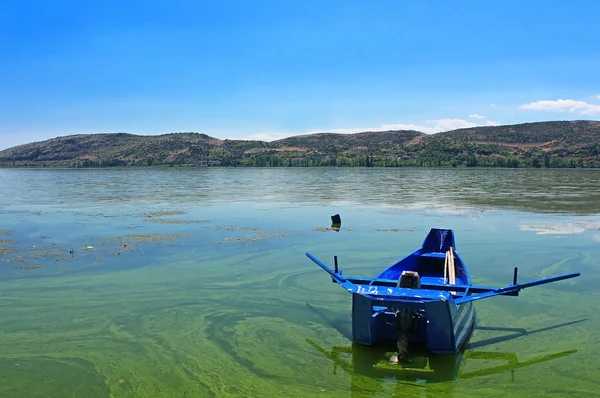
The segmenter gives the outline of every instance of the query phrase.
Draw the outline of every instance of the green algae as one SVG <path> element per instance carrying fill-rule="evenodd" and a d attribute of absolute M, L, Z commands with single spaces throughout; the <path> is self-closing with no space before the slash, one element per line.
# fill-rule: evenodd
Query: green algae
<path fill-rule="evenodd" d="M 96 372 L 81 373 L 77 382 L 93 395 L 118 397 L 167 395 L 172 396 L 252 397 L 355 396 L 359 397 L 396 396 L 534 396 L 542 389 L 552 396 L 555 391 L 568 391 L 575 396 L 585 396 L 594 389 L 595 372 L 572 368 L 576 362 L 596 360 L 588 354 L 597 344 L 594 329 L 598 322 L 591 319 L 561 326 L 567 313 L 570 319 L 584 317 L 574 304 L 578 295 L 561 294 L 564 302 L 545 302 L 544 291 L 529 295 L 518 303 L 530 305 L 521 313 L 516 313 L 502 303 L 490 301 L 478 310 L 480 327 L 470 341 L 474 345 L 460 361 L 457 380 L 422 383 L 429 372 L 412 371 L 411 378 L 394 376 L 397 369 L 384 362 L 387 351 L 371 367 L 365 366 L 364 353 L 357 358 L 340 329 L 349 325 L 348 297 L 300 258 L 289 260 L 286 250 L 272 250 L 257 257 L 252 252 L 242 251 L 226 259 L 205 260 L 198 268 L 194 248 L 188 247 L 184 252 L 155 259 L 155 265 L 139 270 L 64 276 L 54 280 L 30 280 L 26 288 L 0 284 L 0 289 L 9 294 L 0 301 L 3 359 L 7 364 L 38 360 L 40 352 L 52 360 L 80 359 L 92 364 Z M 7 391 L 25 392 L 29 396 L 60 396 L 63 391 L 79 391 L 68 374 L 70 369 L 38 366 L 36 378 L 53 380 L 51 384 L 23 386 L 30 376 L 26 373 L 13 373 L 2 386 Z M 324 354 L 339 346 L 337 364 Z M 580 380 L 576 388 L 563 387 L 573 376 Z M 512 330 L 488 330 L 484 328 L 511 324 Z M 384 378 L 373 373 L 373 367 L 388 372 Z M 323 353 L 307 343 L 307 339 L 324 349 Z M 535 314 L 539 309 L 549 307 L 553 312 Z M 222 284 L 227 278 L 237 278 L 237 283 Z M 312 310 L 307 310 L 306 302 L 313 303 Z M 270 264 L 287 264 L 276 268 Z"/>
<path fill-rule="evenodd" d="M 394 214 L 360 210 L 345 218 L 353 233 L 314 233 L 313 228 L 322 218 L 322 209 L 271 210 L 268 223 L 257 210 L 224 206 L 221 212 L 199 209 L 184 212 L 192 219 L 212 218 L 214 225 L 201 226 L 139 221 L 140 214 L 151 214 L 144 209 L 108 209 L 102 212 L 82 211 L 70 220 L 69 214 L 14 213 L 11 239 L 0 246 L 13 248 L 1 260 L 21 261 L 17 266 L 42 265 L 42 269 L 15 271 L 11 263 L 0 266 L 0 396 L 225 397 L 530 397 L 592 397 L 597 393 L 599 306 L 597 287 L 600 279 L 597 243 L 589 231 L 561 238 L 518 229 L 521 219 L 532 215 L 491 214 L 480 220 L 454 215 Z M 456 369 L 446 364 L 443 375 L 456 371 L 456 378 L 430 379 L 431 362 L 413 361 L 423 369 L 399 369 L 387 361 L 393 350 L 356 349 L 347 339 L 350 332 L 350 296 L 304 256 L 306 250 L 329 262 L 337 254 L 345 275 L 371 276 L 419 246 L 428 228 L 440 224 L 456 228 L 458 248 L 477 283 L 500 286 L 511 282 L 513 265 L 520 266 L 519 277 L 523 282 L 544 275 L 582 271 L 583 277 L 525 291 L 518 298 L 502 297 L 477 302 L 478 325 Z M 526 225 L 551 225 L 553 219 L 525 220 Z M 344 208 L 339 211 L 345 216 L 352 209 Z M 128 234 L 133 225 L 138 233 Z"/>
<path fill-rule="evenodd" d="M 144 217 L 161 217 L 177 215 L 182 215 L 187 214 L 187 212 L 182 210 L 163 210 L 161 211 L 157 211 L 146 213 L 145 212 Z"/>
<path fill-rule="evenodd" d="M 416 230 L 409 228 L 392 228 L 384 229 L 376 228 L 375 231 L 380 232 L 413 232 Z"/>
<path fill-rule="evenodd" d="M 9 261 L 7 256 L 17 250 L 16 245 L 14 241 L 9 239 L 0 239 L 0 262 L 5 261 Z"/>
<path fill-rule="evenodd" d="M 174 243 L 180 244 L 185 240 L 197 235 L 198 234 L 180 233 L 175 233 L 171 234 L 131 234 L 107 238 L 102 243 L 103 246 L 110 246 L 118 248 L 118 252 L 129 251 L 133 250 L 135 245 L 161 244 L 163 243 L 176 244 Z"/>
<path fill-rule="evenodd" d="M 285 238 L 288 236 L 285 234 L 274 234 L 263 232 L 257 233 L 247 236 L 243 236 L 227 237 L 221 240 L 216 243 L 220 245 L 227 244 L 242 245 L 255 244 L 259 241 L 270 239 L 279 238 Z"/>
<path fill-rule="evenodd" d="M 158 224 L 193 224 L 206 223 L 211 221 L 209 220 L 192 220 L 170 219 L 165 219 L 153 218 L 151 219 L 147 219 L 146 222 L 148 222 Z"/>
<path fill-rule="evenodd" d="M 216 231 L 238 232 L 242 231 L 259 232 L 261 231 L 261 229 L 257 227 L 241 227 L 233 225 L 223 225 L 225 226 L 221 226 L 207 227 L 210 229 Z"/>
<path fill-rule="evenodd" d="M 34 265 L 24 266 L 20 266 L 14 267 L 14 269 L 19 270 L 26 270 L 41 269 L 42 267 L 42 266 L 35 264 Z"/>
<path fill-rule="evenodd" d="M 25 357 L 21 358 L 0 359 L 0 396 L 9 398 L 61 396 L 65 397 L 69 396 L 94 397 L 105 397 L 109 395 L 110 389 L 106 384 L 106 380 L 96 370 L 93 363 L 77 358 L 64 357 L 60 358 L 42 357 Z M 35 377 L 35 383 L 30 383 L 31 377 Z"/>
<path fill-rule="evenodd" d="M 321 227 L 317 227 L 312 230 L 312 231 L 317 232 L 329 232 L 333 231 L 335 232 L 344 231 L 351 232 L 352 230 L 353 229 L 343 228 L 333 227 L 329 228 Z"/>
<path fill-rule="evenodd" d="M 146 222 L 150 223 L 159 224 L 194 224 L 205 223 L 212 222 L 209 220 L 182 219 L 174 218 L 164 218 L 171 216 L 178 216 L 187 214 L 187 212 L 182 210 L 163 210 L 161 211 L 157 211 L 146 213 L 142 216 Z"/>

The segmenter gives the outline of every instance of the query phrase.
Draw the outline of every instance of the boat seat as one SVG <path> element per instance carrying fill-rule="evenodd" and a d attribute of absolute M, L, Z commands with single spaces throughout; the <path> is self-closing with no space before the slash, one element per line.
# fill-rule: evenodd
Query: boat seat
<path fill-rule="evenodd" d="M 420 277 L 418 272 L 412 271 L 403 271 L 399 279 L 397 287 L 404 288 L 408 288 L 421 289 L 421 284 Z"/>
<path fill-rule="evenodd" d="M 427 252 L 429 253 L 424 253 L 420 254 L 420 258 L 421 257 L 440 258 L 445 259 L 446 255 L 445 253 L 437 252 Z"/>

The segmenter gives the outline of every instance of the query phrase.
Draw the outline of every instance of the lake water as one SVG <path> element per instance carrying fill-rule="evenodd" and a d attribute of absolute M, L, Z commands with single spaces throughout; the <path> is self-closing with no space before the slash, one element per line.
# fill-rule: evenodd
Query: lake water
<path fill-rule="evenodd" d="M 600 172 L 595 170 L 375 169 L 228 169 L 224 168 L 172 169 L 42 170 L 0 169 L 0 397 L 327 397 L 598 396 L 600 360 Z M 518 266 L 521 281 L 580 271 L 582 277 L 524 290 L 519 297 L 498 297 L 476 302 L 477 326 L 464 353 L 449 360 L 442 372 L 430 372 L 430 358 L 416 353 L 410 369 L 387 366 L 385 353 L 349 344 L 351 297 L 305 256 L 306 250 L 329 263 L 336 254 L 345 274 L 371 276 L 418 248 L 431 227 L 454 228 L 458 251 L 467 264 L 476 284 L 504 286 L 512 282 L 513 267 Z M 333 213 L 342 215 L 342 229 L 338 232 L 329 229 Z"/>

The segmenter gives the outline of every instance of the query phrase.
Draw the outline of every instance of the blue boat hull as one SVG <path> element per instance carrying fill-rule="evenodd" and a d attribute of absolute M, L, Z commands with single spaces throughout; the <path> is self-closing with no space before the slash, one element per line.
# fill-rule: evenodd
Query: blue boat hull
<path fill-rule="evenodd" d="M 472 285 L 470 273 L 456 250 L 453 230 L 432 228 L 420 248 L 387 268 L 374 278 L 343 276 L 337 265 L 337 257 L 333 258 L 336 265 L 334 271 L 308 252 L 307 256 L 329 274 L 332 279 L 352 295 L 352 342 L 364 345 L 373 345 L 381 343 L 398 343 L 399 352 L 403 344 L 420 344 L 433 353 L 446 354 L 458 352 L 467 341 L 475 324 L 474 301 L 502 295 L 509 296 L 518 296 L 520 290 L 531 287 L 577 277 L 579 273 L 567 274 L 525 283 L 517 283 L 517 267 L 514 271 L 513 284 L 500 288 Z"/>
<path fill-rule="evenodd" d="M 395 302 L 393 307 L 386 307 L 378 306 L 376 301 L 355 292 L 352 296 L 352 341 L 360 344 L 371 345 L 386 343 L 396 344 L 398 337 L 398 331 L 395 325 L 396 311 L 404 309 L 416 311 L 418 315 L 415 320 L 414 326 L 406 335 L 408 343 L 421 345 L 426 347 L 429 352 L 442 354 L 454 353 L 460 350 L 469 337 L 475 322 L 474 304 L 470 302 L 458 306 L 451 300 L 443 300 L 426 302 L 422 301 Z"/>
<path fill-rule="evenodd" d="M 396 343 L 399 337 L 398 316 L 409 317 L 408 326 L 404 332 L 407 343 L 423 345 L 432 353 L 453 353 L 459 351 L 472 330 L 475 318 L 472 302 L 456 306 L 451 292 L 422 289 L 420 284 L 448 283 L 448 278 L 445 271 L 449 250 L 455 248 L 453 230 L 432 229 L 429 233 L 420 249 L 412 253 L 386 269 L 378 275 L 377 280 L 399 280 L 405 271 L 416 273 L 420 282 L 419 287 L 401 287 L 399 281 L 396 287 L 395 295 L 386 298 L 387 304 L 382 304 L 383 297 L 370 295 L 369 290 L 374 291 L 371 283 L 352 295 L 352 319 L 353 341 L 360 344 L 371 345 L 381 343 Z M 454 284 L 471 285 L 470 274 L 457 253 L 452 251 L 454 272 L 456 273 Z"/>

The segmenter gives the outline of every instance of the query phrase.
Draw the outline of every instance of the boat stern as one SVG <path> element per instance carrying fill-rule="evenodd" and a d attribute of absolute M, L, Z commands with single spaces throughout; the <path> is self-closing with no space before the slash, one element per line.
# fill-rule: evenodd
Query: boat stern
<path fill-rule="evenodd" d="M 457 307 L 449 293 L 436 291 L 429 292 L 421 291 L 418 297 L 408 297 L 400 298 L 396 297 L 380 298 L 358 293 L 352 293 L 352 329 L 353 341 L 365 345 L 373 345 L 381 343 L 397 344 L 401 335 L 405 338 L 408 344 L 417 344 L 427 347 L 427 350 L 436 353 L 453 353 L 460 349 L 472 327 L 472 306 Z"/>

